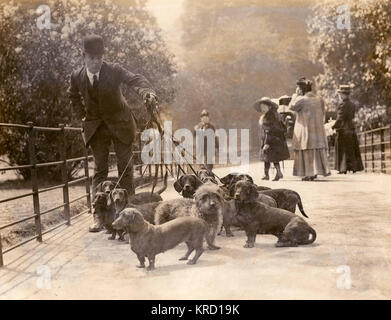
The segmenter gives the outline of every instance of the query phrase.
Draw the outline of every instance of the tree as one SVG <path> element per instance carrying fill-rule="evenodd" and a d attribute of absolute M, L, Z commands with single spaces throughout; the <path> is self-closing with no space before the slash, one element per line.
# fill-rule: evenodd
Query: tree
<path fill-rule="evenodd" d="M 250 128 L 253 137 L 252 146 L 256 146 L 258 138 L 258 115 L 252 106 L 255 100 L 263 96 L 276 97 L 294 92 L 296 80 L 303 75 L 310 78 L 321 70 L 308 59 L 308 40 L 306 34 L 306 18 L 310 12 L 309 1 L 296 0 L 292 1 L 272 1 L 260 0 L 256 1 L 242 0 L 220 1 L 198 0 L 200 1 L 184 0 L 182 43 L 185 49 L 183 70 L 178 75 L 178 92 L 175 104 L 183 111 L 174 118 L 182 125 L 192 128 L 199 119 L 201 110 L 205 108 L 210 111 L 211 121 L 221 128 Z"/>
<path fill-rule="evenodd" d="M 33 9 L 28 10 L 22 5 L 16 5 L 11 1 L 0 3 L 0 122 L 19 123 L 33 121 L 35 125 L 57 127 L 60 122 L 75 126 L 81 126 L 71 109 L 67 92 L 71 72 L 82 64 L 82 39 L 86 34 L 93 33 L 100 34 L 104 39 L 106 46 L 105 60 L 118 63 L 135 73 L 140 73 L 146 76 L 156 89 L 163 106 L 174 99 L 173 81 L 177 70 L 172 56 L 167 49 L 155 20 L 145 9 L 146 0 L 127 0 L 127 7 L 120 6 L 111 1 L 88 3 L 84 0 L 78 1 L 49 0 L 48 4 L 51 10 L 51 29 L 38 29 L 35 19 L 39 16 Z M 12 165 L 28 163 L 28 144 L 27 135 L 22 131 L 0 129 L 0 155 L 7 155 Z M 36 147 L 42 160 L 49 161 L 60 160 L 55 134 L 38 134 Z M 80 136 L 72 135 L 66 152 L 69 158 L 83 155 Z M 141 122 L 143 111 L 139 98 L 130 90 L 124 87 L 124 93 Z M 61 176 L 59 168 L 53 167 L 48 172 L 47 178 L 57 178 Z M 29 178 L 29 171 L 20 171 L 25 178 Z M 75 168 L 69 167 L 69 174 L 73 173 Z"/>
<path fill-rule="evenodd" d="M 320 62 L 323 67 L 323 72 L 316 79 L 316 83 L 329 109 L 335 109 L 337 100 L 336 89 L 341 84 L 351 84 L 355 87 L 352 94 L 353 98 L 358 101 L 360 105 L 374 106 L 379 105 L 384 105 L 388 106 L 389 117 L 391 113 L 391 2 L 382 0 L 364 1 L 328 0 L 313 7 L 313 16 L 309 21 L 309 28 L 311 43 L 311 57 L 313 61 Z M 338 18 L 343 14 L 350 12 L 350 28 L 340 29 L 336 23 Z M 341 10 L 341 6 L 348 6 L 349 11 Z"/>

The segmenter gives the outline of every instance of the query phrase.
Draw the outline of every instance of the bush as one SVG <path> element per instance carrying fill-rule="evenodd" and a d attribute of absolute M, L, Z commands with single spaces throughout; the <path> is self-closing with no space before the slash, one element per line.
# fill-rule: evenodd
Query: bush
<path fill-rule="evenodd" d="M 34 125 L 56 127 L 61 123 L 80 126 L 71 109 L 67 93 L 71 72 L 82 64 L 82 39 L 86 34 L 93 33 L 99 34 L 104 38 L 106 46 L 105 61 L 117 62 L 134 73 L 140 73 L 147 77 L 156 89 L 162 104 L 169 103 L 174 98 L 173 81 L 176 71 L 173 56 L 169 53 L 154 19 L 145 9 L 145 1 L 128 0 L 129 7 L 121 7 L 111 2 L 87 4 L 85 0 L 62 1 L 58 0 L 51 0 L 47 2 L 51 10 L 51 29 L 40 30 L 36 25 L 35 19 L 39 16 L 34 10 L 28 10 L 21 5 L 16 5 L 11 1 L 0 3 L 0 122 L 15 123 L 25 123 L 32 120 Z M 0 155 L 6 155 L 11 164 L 28 164 L 28 136 L 24 130 L 0 129 Z M 36 147 L 40 161 L 54 161 L 59 160 L 58 144 L 56 134 L 40 133 L 37 137 Z M 83 147 L 80 135 L 70 132 L 67 148 L 67 158 L 83 155 Z M 143 109 L 137 96 L 129 88 L 124 88 L 124 93 L 132 107 L 136 110 L 135 114 L 142 118 Z M 51 167 L 44 173 L 46 178 L 58 179 L 61 175 L 59 167 Z M 24 178 L 29 178 L 29 170 L 20 171 Z M 78 167 L 69 167 L 68 174 L 72 175 Z"/>
<path fill-rule="evenodd" d="M 364 106 L 357 112 L 355 118 L 355 122 L 357 126 L 360 131 L 365 131 L 386 126 L 389 122 L 386 111 L 386 107 L 378 105 L 379 106 L 369 107 Z"/>

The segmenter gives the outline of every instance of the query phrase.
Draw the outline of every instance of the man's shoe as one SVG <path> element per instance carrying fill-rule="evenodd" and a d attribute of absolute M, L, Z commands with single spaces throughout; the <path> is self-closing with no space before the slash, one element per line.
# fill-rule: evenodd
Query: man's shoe
<path fill-rule="evenodd" d="M 262 177 L 262 180 L 269 180 L 269 176 L 267 175 L 266 175 Z"/>
<path fill-rule="evenodd" d="M 103 230 L 103 226 L 101 226 L 97 224 L 93 224 L 93 225 L 89 227 L 89 232 L 101 232 L 99 231 Z"/>

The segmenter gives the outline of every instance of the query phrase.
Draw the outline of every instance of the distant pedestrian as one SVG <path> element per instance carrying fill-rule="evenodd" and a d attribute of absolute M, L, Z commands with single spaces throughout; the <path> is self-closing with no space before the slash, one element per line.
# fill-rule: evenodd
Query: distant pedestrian
<path fill-rule="evenodd" d="M 267 97 L 263 97 L 254 104 L 254 108 L 261 113 L 259 121 L 260 129 L 260 140 L 261 144 L 260 153 L 260 160 L 265 162 L 263 180 L 269 180 L 269 170 L 272 161 L 277 171 L 273 181 L 277 181 L 283 178 L 283 175 L 281 171 L 279 162 L 290 158 L 290 156 L 285 137 L 287 130 L 285 125 L 277 111 L 278 105 L 269 98 Z"/>
<path fill-rule="evenodd" d="M 355 172 L 364 170 L 357 137 L 353 121 L 356 109 L 356 107 L 354 103 L 350 101 L 349 97 L 350 93 L 350 85 L 341 85 L 338 91 L 340 102 L 337 109 L 337 118 L 335 123 L 332 128 L 336 130 L 335 149 L 335 169 L 339 171 L 340 174 L 345 174 L 349 171 Z"/>
<path fill-rule="evenodd" d="M 213 163 L 216 157 L 208 158 L 208 149 L 210 149 L 209 153 L 214 154 L 216 149 L 219 145 L 218 144 L 218 140 L 215 136 L 215 129 L 214 125 L 210 123 L 209 113 L 206 109 L 202 109 L 201 116 L 200 118 L 201 122 L 197 124 L 194 128 L 194 132 L 197 139 L 197 131 L 202 131 L 199 135 L 203 141 L 197 141 L 196 139 L 196 144 L 197 148 L 203 144 L 203 160 L 206 167 L 210 172 L 213 168 Z M 214 146 L 210 145 L 208 142 L 208 136 L 211 135 L 214 141 Z M 212 132 L 206 132 L 209 128 Z"/>
<path fill-rule="evenodd" d="M 292 143 L 294 152 L 294 161 L 293 176 L 303 176 L 302 181 L 311 181 L 317 178 L 317 175 L 321 175 L 326 176 L 330 175 L 327 153 L 327 142 L 324 125 L 325 108 L 323 100 L 312 92 L 312 82 L 304 78 L 300 78 L 297 82 L 297 87 L 296 92 L 292 97 L 289 108 L 296 112 L 296 118 Z"/>

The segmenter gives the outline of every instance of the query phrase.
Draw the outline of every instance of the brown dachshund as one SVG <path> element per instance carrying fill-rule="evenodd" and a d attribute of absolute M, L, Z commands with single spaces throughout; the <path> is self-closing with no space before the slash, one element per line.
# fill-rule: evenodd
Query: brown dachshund
<path fill-rule="evenodd" d="M 195 264 L 203 252 L 203 241 L 206 236 L 208 228 L 206 224 L 202 219 L 194 217 L 182 217 L 158 226 L 153 225 L 144 220 L 143 216 L 137 209 L 131 208 L 127 208 L 122 211 L 120 215 L 113 223 L 113 228 L 118 229 L 124 229 L 129 233 L 131 250 L 136 254 L 140 263 L 137 267 L 141 268 L 145 268 L 145 258 L 148 258 L 149 264 L 146 270 L 151 270 L 155 268 L 155 256 L 175 247 L 184 241 L 187 245 L 188 249 L 186 253 L 180 260 L 187 260 L 192 252 L 195 250 L 195 256 L 186 264 Z"/>
<path fill-rule="evenodd" d="M 123 209 L 128 208 L 135 208 L 139 210 L 143 215 L 144 219 L 150 223 L 154 224 L 154 216 L 156 207 L 161 203 L 161 201 L 155 202 L 146 203 L 137 205 L 129 203 L 129 198 L 125 189 L 120 189 L 116 188 L 118 189 L 113 190 L 111 194 L 111 198 L 114 204 L 115 209 L 116 213 L 120 213 Z"/>

